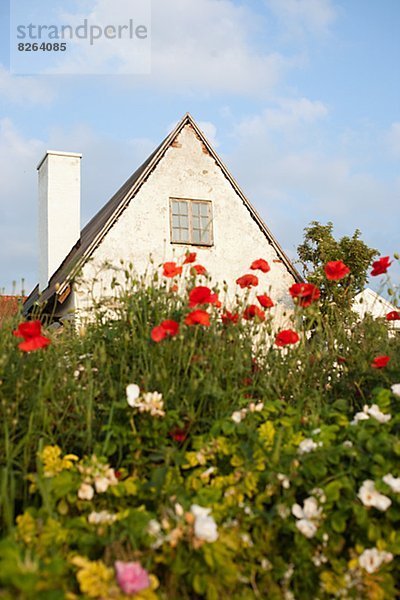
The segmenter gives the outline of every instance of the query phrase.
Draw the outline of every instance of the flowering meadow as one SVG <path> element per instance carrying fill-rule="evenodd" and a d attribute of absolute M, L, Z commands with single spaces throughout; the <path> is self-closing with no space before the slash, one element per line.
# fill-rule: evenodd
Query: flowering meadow
<path fill-rule="evenodd" d="M 288 291 L 295 306 L 282 326 L 274 321 L 274 298 L 268 280 L 270 268 L 266 260 L 256 257 L 237 280 L 237 294 L 228 305 L 222 290 L 212 286 L 206 267 L 197 263 L 194 252 L 160 266 L 151 282 L 121 265 L 126 285 L 114 284 L 115 298 L 95 305 L 88 321 L 54 330 L 37 312 L 28 323 L 20 316 L 0 328 L 0 599 L 213 600 L 217 599 L 320 600 L 331 598 L 388 600 L 400 597 L 400 335 L 392 326 L 400 317 L 398 309 L 377 320 L 339 309 L 314 283 L 296 283 Z M 338 259 L 324 265 L 325 289 L 345 290 L 352 269 Z M 384 279 L 390 275 L 390 256 L 374 261 L 370 275 Z"/>

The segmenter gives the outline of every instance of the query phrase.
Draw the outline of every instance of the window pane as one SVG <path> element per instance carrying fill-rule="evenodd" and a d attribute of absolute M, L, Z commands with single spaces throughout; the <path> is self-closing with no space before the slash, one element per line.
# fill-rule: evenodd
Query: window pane
<path fill-rule="evenodd" d="M 181 216 L 179 217 L 180 221 L 180 227 L 186 229 L 190 228 L 189 227 L 188 221 L 188 217 L 186 216 Z"/>
<path fill-rule="evenodd" d="M 183 215 L 188 215 L 188 203 L 186 202 L 179 202 L 180 210 L 180 214 Z"/>
<path fill-rule="evenodd" d="M 175 215 L 173 215 L 172 218 L 172 227 L 175 228 L 179 228 L 180 224 L 180 217 Z"/>
<path fill-rule="evenodd" d="M 175 242 L 179 242 L 180 240 L 180 230 L 178 229 L 172 229 L 172 241 Z"/>
<path fill-rule="evenodd" d="M 196 215 L 197 217 L 200 213 L 200 207 L 199 203 L 193 202 L 192 205 L 192 215 L 194 216 Z"/>
<path fill-rule="evenodd" d="M 175 201 L 173 201 L 172 204 L 172 212 L 174 215 L 178 215 L 179 213 L 179 207 L 180 203 Z"/>
<path fill-rule="evenodd" d="M 201 237 L 200 232 L 198 229 L 194 229 L 192 233 L 192 239 L 193 243 L 200 243 L 201 241 Z"/>
<path fill-rule="evenodd" d="M 189 231 L 186 229 L 181 229 L 180 232 L 180 241 L 185 243 L 189 242 Z"/>
<path fill-rule="evenodd" d="M 200 206 L 200 214 L 205 217 L 209 216 L 208 215 L 208 204 L 204 203 L 201 203 Z"/>
<path fill-rule="evenodd" d="M 202 231 L 201 234 L 201 242 L 204 243 L 210 243 L 210 235 L 208 230 L 206 231 Z"/>

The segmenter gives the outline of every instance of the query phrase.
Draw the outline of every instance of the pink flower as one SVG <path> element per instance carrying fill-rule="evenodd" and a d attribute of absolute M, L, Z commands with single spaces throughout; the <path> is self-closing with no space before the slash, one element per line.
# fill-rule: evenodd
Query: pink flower
<path fill-rule="evenodd" d="M 128 562 L 116 561 L 115 564 L 116 576 L 118 584 L 123 592 L 128 595 L 135 594 L 149 587 L 150 585 L 150 580 L 147 571 L 141 566 L 139 562 Z"/>

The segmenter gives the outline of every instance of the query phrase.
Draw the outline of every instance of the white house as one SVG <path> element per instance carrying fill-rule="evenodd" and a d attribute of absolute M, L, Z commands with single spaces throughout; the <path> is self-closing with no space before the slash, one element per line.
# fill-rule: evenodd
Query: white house
<path fill-rule="evenodd" d="M 364 290 L 356 295 L 354 299 L 353 310 L 363 318 L 367 314 L 372 316 L 375 318 L 386 318 L 386 315 L 394 311 L 399 311 L 396 307 L 376 292 L 369 288 L 365 288 Z M 396 320 L 391 322 L 391 329 L 400 331 L 400 321 Z"/>
<path fill-rule="evenodd" d="M 226 281 L 230 292 L 235 293 L 237 278 L 247 272 L 253 260 L 264 257 L 272 268 L 265 278 L 264 291 L 269 292 L 278 306 L 278 311 L 292 306 L 288 288 L 301 277 L 268 228 L 242 191 L 191 116 L 187 114 L 159 146 L 80 232 L 80 154 L 48 151 L 39 164 L 39 222 L 40 254 L 39 283 L 25 302 L 25 313 L 29 313 L 38 301 L 58 318 L 73 310 L 85 310 L 90 302 L 83 280 L 90 284 L 95 278 L 94 295 L 99 298 L 111 293 L 110 283 L 115 273 L 103 270 L 105 261 L 119 267 L 120 259 L 132 263 L 137 272 L 144 273 L 151 254 L 156 264 L 170 260 L 186 251 L 197 252 L 198 262 L 205 266 L 216 282 Z"/>

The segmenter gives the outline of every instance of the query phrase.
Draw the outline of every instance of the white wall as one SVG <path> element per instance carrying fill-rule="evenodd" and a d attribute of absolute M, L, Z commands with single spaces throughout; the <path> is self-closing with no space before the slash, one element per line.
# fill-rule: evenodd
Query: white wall
<path fill-rule="evenodd" d="M 235 281 L 239 276 L 250 272 L 249 267 L 253 260 L 264 257 L 272 267 L 268 274 L 256 273 L 262 283 L 257 289 L 257 293 L 267 292 L 281 306 L 273 310 L 279 312 L 293 305 L 287 290 L 294 280 L 276 254 L 238 195 L 210 155 L 203 150 L 203 146 L 190 126 L 186 126 L 179 135 L 177 144 L 170 147 L 156 168 L 95 251 L 91 260 L 83 267 L 83 279 L 89 282 L 96 278 L 100 281 L 93 287 L 96 297 L 109 292 L 109 284 L 114 273 L 105 271 L 102 267 L 105 261 L 110 261 L 118 267 L 121 257 L 126 262 L 131 261 L 138 272 L 143 273 L 149 265 L 149 254 L 153 256 L 156 264 L 185 255 L 186 249 L 197 252 L 198 262 L 206 267 L 215 282 L 221 283 L 226 280 L 229 286 L 229 294 L 232 298 L 237 288 Z M 169 197 L 212 200 L 214 245 L 210 247 L 201 247 L 171 244 L 170 233 Z M 77 307 L 84 309 L 88 299 L 86 286 L 79 285 L 76 289 L 77 295 L 76 299 Z"/>

